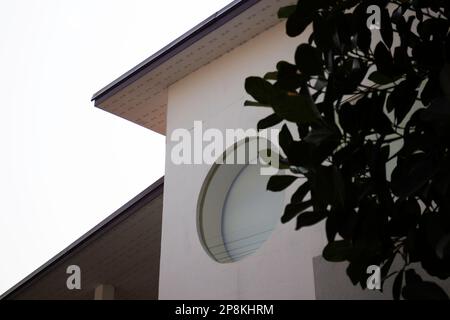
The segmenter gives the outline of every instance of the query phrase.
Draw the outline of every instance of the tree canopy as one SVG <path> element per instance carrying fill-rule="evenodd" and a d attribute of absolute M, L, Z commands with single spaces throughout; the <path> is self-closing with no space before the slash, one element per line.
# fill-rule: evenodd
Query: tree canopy
<path fill-rule="evenodd" d="M 296 219 L 297 230 L 324 221 L 328 243 L 323 251 L 324 259 L 335 262 L 348 261 L 347 274 L 353 284 L 366 287 L 368 265 L 380 265 L 382 281 L 394 276 L 393 298 L 415 299 L 419 298 L 448 299 L 447 293 L 435 283 L 423 280 L 411 265 L 418 262 L 428 274 L 445 280 L 450 274 L 450 0 L 361 1 L 301 0 L 297 4 L 279 9 L 279 17 L 286 19 L 286 32 L 289 37 L 308 39 L 299 44 L 293 55 L 294 64 L 282 60 L 276 64 L 276 70 L 268 72 L 264 77 L 248 77 L 244 88 L 255 100 L 246 102 L 247 106 L 264 106 L 272 109 L 274 113 L 258 122 L 258 130 L 284 123 L 278 139 L 283 153 L 280 160 L 291 173 L 272 176 L 267 189 L 274 191 L 283 190 L 301 177 L 306 178 L 293 195 L 281 218 L 283 223 Z M 368 24 L 374 15 L 370 8 L 375 5 L 379 10 L 379 21 L 371 29 Z M 403 259 L 402 267 L 393 270 L 393 259 Z M 297 133 L 289 129 L 286 122 L 291 122 Z"/>

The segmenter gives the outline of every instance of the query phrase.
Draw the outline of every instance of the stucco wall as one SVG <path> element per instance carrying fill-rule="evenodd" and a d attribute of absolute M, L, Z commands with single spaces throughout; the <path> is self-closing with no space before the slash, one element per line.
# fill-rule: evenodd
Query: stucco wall
<path fill-rule="evenodd" d="M 285 225 L 279 224 L 265 243 L 252 255 L 238 262 L 225 264 L 220 264 L 211 259 L 201 246 L 196 225 L 196 207 L 200 189 L 210 167 L 209 165 L 174 165 L 171 160 L 171 150 L 175 143 L 170 141 L 171 133 L 178 128 L 192 129 L 194 121 L 202 120 L 204 129 L 217 128 L 223 131 L 227 128 L 255 128 L 258 120 L 271 112 L 260 108 L 244 108 L 243 103 L 248 98 L 244 89 L 244 79 L 250 75 L 262 75 L 267 71 L 275 69 L 276 62 L 282 59 L 293 61 L 293 52 L 301 39 L 289 39 L 284 32 L 284 24 L 281 23 L 263 33 L 171 86 L 169 90 L 167 120 L 167 150 L 164 201 L 159 299 L 315 299 L 313 257 L 319 255 L 325 242 L 325 237 L 320 226 L 295 232 L 295 221 Z M 280 208 L 280 217 L 284 208 Z M 286 198 L 290 195 L 289 189 Z"/>

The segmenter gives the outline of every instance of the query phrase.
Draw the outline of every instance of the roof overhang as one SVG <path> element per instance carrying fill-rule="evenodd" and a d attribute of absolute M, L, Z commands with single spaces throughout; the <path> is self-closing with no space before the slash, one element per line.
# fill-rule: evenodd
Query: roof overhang
<path fill-rule="evenodd" d="M 236 0 L 195 27 L 135 67 L 104 88 L 94 94 L 92 100 L 95 101 L 95 106 L 161 134 L 165 134 L 166 126 L 167 91 L 169 86 L 198 69 L 223 55 L 269 28 L 280 22 L 277 16 L 278 9 L 284 5 L 292 4 L 295 0 Z"/>
<path fill-rule="evenodd" d="M 162 201 L 159 210 L 152 215 L 145 213 L 148 221 L 158 221 L 153 225 L 144 225 L 140 222 L 139 227 L 145 231 L 136 230 L 137 228 L 128 228 L 134 242 L 127 242 L 120 226 L 127 228 L 127 220 L 131 225 L 136 223 L 131 219 L 138 214 L 144 207 L 155 202 L 157 198 L 163 195 L 164 177 L 162 177 L 89 231 L 43 265 L 29 275 L 9 290 L 0 295 L 0 300 L 16 299 L 21 297 L 24 292 L 32 291 L 38 299 L 83 299 L 87 293 L 92 300 L 91 292 L 86 292 L 89 288 L 89 277 L 84 281 L 83 290 L 77 293 L 66 289 L 62 284 L 61 277 L 66 278 L 65 268 L 75 256 L 77 264 L 91 267 L 87 272 L 101 273 L 103 267 L 114 272 L 122 272 L 128 268 L 127 263 L 134 263 L 133 259 L 137 259 L 137 246 L 143 242 L 138 236 L 144 233 L 161 233 Z M 151 246 L 145 246 L 144 256 L 150 256 L 155 253 L 159 258 L 160 247 L 160 239 Z M 129 259 L 116 259 L 114 255 L 120 256 L 120 252 L 128 252 L 132 250 L 136 253 Z M 101 265 L 102 259 L 114 259 L 117 263 L 113 266 Z M 159 272 L 151 274 L 151 270 L 147 270 L 154 281 L 158 281 Z M 159 259 L 151 263 L 159 269 Z M 101 277 L 91 278 L 91 280 L 99 281 Z M 109 249 L 104 249 L 105 244 Z M 148 262 L 144 267 L 149 267 Z M 56 275 L 58 281 L 54 281 Z M 129 286 L 133 290 L 131 282 Z M 116 276 L 115 281 L 119 280 Z"/>

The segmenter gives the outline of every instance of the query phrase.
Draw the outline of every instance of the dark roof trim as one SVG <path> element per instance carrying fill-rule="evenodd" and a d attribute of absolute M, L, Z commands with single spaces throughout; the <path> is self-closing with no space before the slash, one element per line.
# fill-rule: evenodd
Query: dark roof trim
<path fill-rule="evenodd" d="M 260 1 L 261 0 L 235 0 L 224 8 L 208 18 L 169 44 L 147 59 L 93 95 L 91 101 L 95 101 L 97 105 L 101 103 L 125 87 L 134 82 L 163 63 L 184 50 L 208 34 L 220 27 Z"/>
<path fill-rule="evenodd" d="M 8 298 L 21 289 L 29 285 L 34 280 L 40 276 L 55 264 L 59 262 L 73 252 L 86 244 L 102 231 L 109 227 L 111 227 L 127 218 L 138 209 L 150 202 L 163 193 L 164 177 L 162 177 L 131 200 L 90 230 L 77 240 L 29 275 L 13 287 L 0 296 L 0 300 L 8 299 Z"/>

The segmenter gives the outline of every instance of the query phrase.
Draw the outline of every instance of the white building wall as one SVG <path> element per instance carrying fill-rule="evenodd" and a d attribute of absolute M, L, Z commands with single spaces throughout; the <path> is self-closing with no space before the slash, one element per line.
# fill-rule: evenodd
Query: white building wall
<path fill-rule="evenodd" d="M 258 120 L 270 114 L 270 110 L 263 108 L 253 108 L 243 107 L 244 101 L 249 98 L 244 91 L 245 77 L 252 75 L 262 75 L 267 71 L 274 70 L 277 62 L 282 59 L 292 61 L 296 47 L 302 39 L 292 39 L 285 36 L 284 24 L 280 23 L 218 59 L 177 82 L 169 88 L 167 119 L 167 141 L 166 164 L 159 295 L 160 299 L 315 299 L 313 264 L 313 257 L 320 255 L 326 240 L 323 231 L 323 226 L 308 228 L 299 232 L 295 231 L 295 220 L 285 225 L 279 224 L 265 243 L 254 254 L 234 263 L 221 264 L 212 260 L 204 250 L 199 240 L 196 223 L 196 210 L 200 189 L 210 167 L 209 165 L 174 165 L 171 160 L 171 149 L 176 143 L 170 141 L 171 133 L 178 128 L 192 129 L 195 120 L 203 121 L 203 129 L 218 128 L 223 132 L 228 128 L 255 128 Z M 280 218 L 284 208 L 280 208 Z M 290 192 L 285 195 L 288 201 Z"/>
<path fill-rule="evenodd" d="M 280 23 L 176 83 L 169 88 L 167 119 L 167 142 L 161 258 L 159 293 L 159 299 L 369 299 L 391 299 L 392 278 L 386 282 L 384 292 L 363 290 L 358 286 L 352 286 L 345 272 L 346 263 L 327 263 L 320 256 L 326 241 L 323 224 L 295 231 L 295 219 L 286 225 L 279 224 L 268 239 L 254 254 L 234 263 L 221 264 L 211 259 L 200 243 L 196 223 L 197 201 L 202 184 L 209 170 L 210 165 L 174 165 L 171 160 L 171 149 L 176 144 L 170 141 L 171 133 L 178 128 L 185 128 L 192 131 L 194 121 L 202 120 L 204 129 L 217 128 L 223 132 L 228 128 L 255 128 L 258 121 L 273 112 L 264 108 L 251 108 L 243 106 L 245 100 L 251 99 L 244 91 L 245 78 L 252 75 L 264 76 L 265 72 L 275 70 L 276 63 L 281 60 L 292 62 L 297 45 L 308 40 L 300 37 L 293 39 L 285 35 L 284 23 Z M 450 283 L 427 275 L 419 266 L 415 266 L 424 279 L 435 281 L 450 293 Z M 286 204 L 298 184 L 294 184 L 285 194 Z M 380 39 L 379 33 L 373 32 L 374 39 Z M 387 166 L 390 172 L 394 163 Z M 280 208 L 280 218 L 284 208 Z"/>

